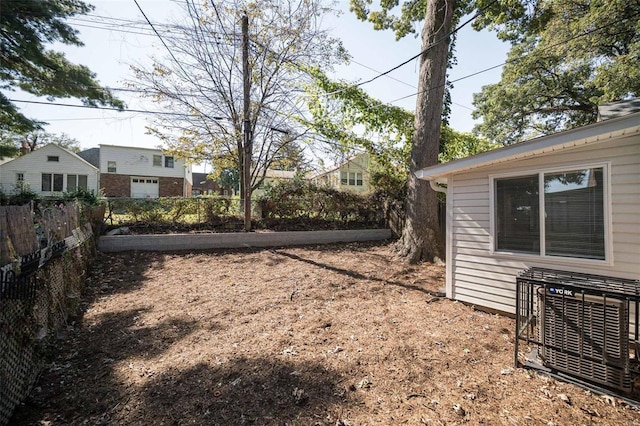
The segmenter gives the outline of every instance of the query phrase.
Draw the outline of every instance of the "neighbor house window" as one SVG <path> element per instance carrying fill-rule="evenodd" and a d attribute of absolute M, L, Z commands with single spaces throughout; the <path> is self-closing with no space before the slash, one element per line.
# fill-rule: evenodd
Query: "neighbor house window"
<path fill-rule="evenodd" d="M 47 156 L 47 161 L 50 162 L 59 162 L 59 156 Z"/>
<path fill-rule="evenodd" d="M 153 166 L 156 167 L 162 167 L 162 155 L 153 155 Z"/>
<path fill-rule="evenodd" d="M 362 186 L 363 184 L 363 177 L 362 173 L 350 172 L 341 172 L 341 184 L 343 185 L 356 186 Z"/>
<path fill-rule="evenodd" d="M 112 173 L 116 173 L 116 162 L 114 161 L 108 161 L 107 164 L 107 172 Z"/>
<path fill-rule="evenodd" d="M 78 190 L 88 190 L 87 183 L 87 175 L 67 175 L 67 192 L 74 192 Z"/>
<path fill-rule="evenodd" d="M 24 173 L 16 173 L 16 183 L 18 184 L 22 184 L 20 183 L 24 182 Z"/>
<path fill-rule="evenodd" d="M 349 175 L 349 180 L 348 184 L 351 186 L 355 186 L 355 174 L 354 172 L 350 172 Z"/>
<path fill-rule="evenodd" d="M 166 156 L 165 159 L 165 167 L 168 168 L 173 168 L 174 166 L 174 158 L 171 156 Z"/>
<path fill-rule="evenodd" d="M 341 172 L 341 184 L 343 185 L 347 185 L 348 183 L 348 173 L 346 172 Z"/>
<path fill-rule="evenodd" d="M 596 167 L 562 171 L 544 172 L 523 176 L 494 179 L 494 223 L 495 251 L 501 251 L 541 255 L 605 260 L 605 167 Z"/>
<path fill-rule="evenodd" d="M 42 192 L 50 192 L 54 191 L 59 192 L 63 190 L 63 174 L 57 174 L 43 173 L 41 182 L 42 186 Z"/>

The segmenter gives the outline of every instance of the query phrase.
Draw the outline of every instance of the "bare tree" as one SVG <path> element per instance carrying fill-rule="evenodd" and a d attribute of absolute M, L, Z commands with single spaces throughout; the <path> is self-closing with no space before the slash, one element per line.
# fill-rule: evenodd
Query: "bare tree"
<path fill-rule="evenodd" d="M 162 140 L 164 148 L 193 162 L 210 161 L 218 171 L 230 168 L 241 170 L 243 162 L 243 82 L 241 17 L 245 11 L 249 19 L 250 118 L 253 145 L 252 160 L 252 190 L 260 184 L 267 169 L 292 145 L 299 144 L 306 132 L 297 119 L 304 105 L 302 85 L 310 79 L 304 71 L 305 66 L 329 67 L 345 56 L 340 44 L 321 28 L 321 17 L 333 10 L 323 7 L 321 0 L 271 0 L 254 2 L 234 1 L 219 1 L 202 4 L 187 0 L 184 8 L 186 24 L 174 26 L 175 34 L 162 36 L 168 52 L 164 58 L 155 58 L 151 68 L 134 67 L 137 80 L 134 84 L 175 114 L 158 116 L 148 129 Z"/>

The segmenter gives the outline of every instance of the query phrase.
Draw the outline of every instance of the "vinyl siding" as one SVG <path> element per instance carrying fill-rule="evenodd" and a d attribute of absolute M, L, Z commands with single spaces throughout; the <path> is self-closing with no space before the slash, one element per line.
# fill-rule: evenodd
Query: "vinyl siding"
<path fill-rule="evenodd" d="M 545 155 L 498 166 L 448 176 L 448 205 L 451 222 L 449 227 L 448 248 L 450 267 L 447 278 L 447 295 L 455 299 L 476 305 L 511 313 L 515 313 L 515 278 L 518 272 L 532 266 L 553 268 L 636 279 L 640 277 L 640 136 L 635 135 Z M 501 253 L 491 253 L 490 213 L 490 175 L 517 172 L 534 172 L 561 167 L 569 169 L 582 164 L 595 164 L 610 163 L 609 176 L 611 226 L 609 231 L 612 247 L 612 259 L 606 264 L 585 260 L 579 261 L 563 259 L 518 256 Z"/>
<path fill-rule="evenodd" d="M 105 145 L 100 145 L 100 171 L 104 174 L 108 174 L 108 162 L 115 161 L 116 165 L 116 170 L 115 174 L 124 175 L 150 177 L 169 177 L 186 178 L 189 183 L 192 183 L 192 179 L 190 167 L 185 167 L 185 162 L 174 158 L 174 168 L 164 167 L 164 156 L 161 150 L 142 148 Z M 162 166 L 153 166 L 153 155 L 162 155 Z"/>
<path fill-rule="evenodd" d="M 16 177 L 18 173 L 23 173 L 25 184 L 34 192 L 41 195 L 59 195 L 67 190 L 67 181 L 68 175 L 87 175 L 87 189 L 98 194 L 98 170 L 94 167 L 74 154 L 55 145 L 50 144 L 25 155 L 3 164 L 0 168 L 0 183 L 4 192 L 14 192 L 16 183 Z M 53 192 L 42 192 L 42 173 L 63 174 L 63 191 Z M 58 156 L 59 162 L 47 162 L 47 156 Z"/>

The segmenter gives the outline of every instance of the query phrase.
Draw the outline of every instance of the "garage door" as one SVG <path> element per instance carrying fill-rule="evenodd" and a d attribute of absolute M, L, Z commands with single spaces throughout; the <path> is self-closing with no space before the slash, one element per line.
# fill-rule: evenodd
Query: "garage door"
<path fill-rule="evenodd" d="M 133 177 L 131 180 L 131 198 L 157 198 L 159 195 L 159 187 L 157 178 L 151 178 Z"/>

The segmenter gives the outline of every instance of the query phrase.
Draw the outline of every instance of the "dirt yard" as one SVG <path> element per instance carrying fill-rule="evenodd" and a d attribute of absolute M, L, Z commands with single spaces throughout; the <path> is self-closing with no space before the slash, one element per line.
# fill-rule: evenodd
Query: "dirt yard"
<path fill-rule="evenodd" d="M 84 315 L 75 318 L 56 340 L 59 345 L 29 399 L 15 414 L 13 423 L 21 425 L 375 425 L 463 424 L 480 425 L 640 425 L 640 412 L 619 402 L 526 370 L 513 368 L 514 319 L 484 312 L 434 295 L 444 285 L 442 268 L 427 264 L 411 267 L 396 261 L 387 245 L 347 244 L 254 251 L 218 251 L 183 254 L 137 253 L 100 255 L 83 298 Z"/>

